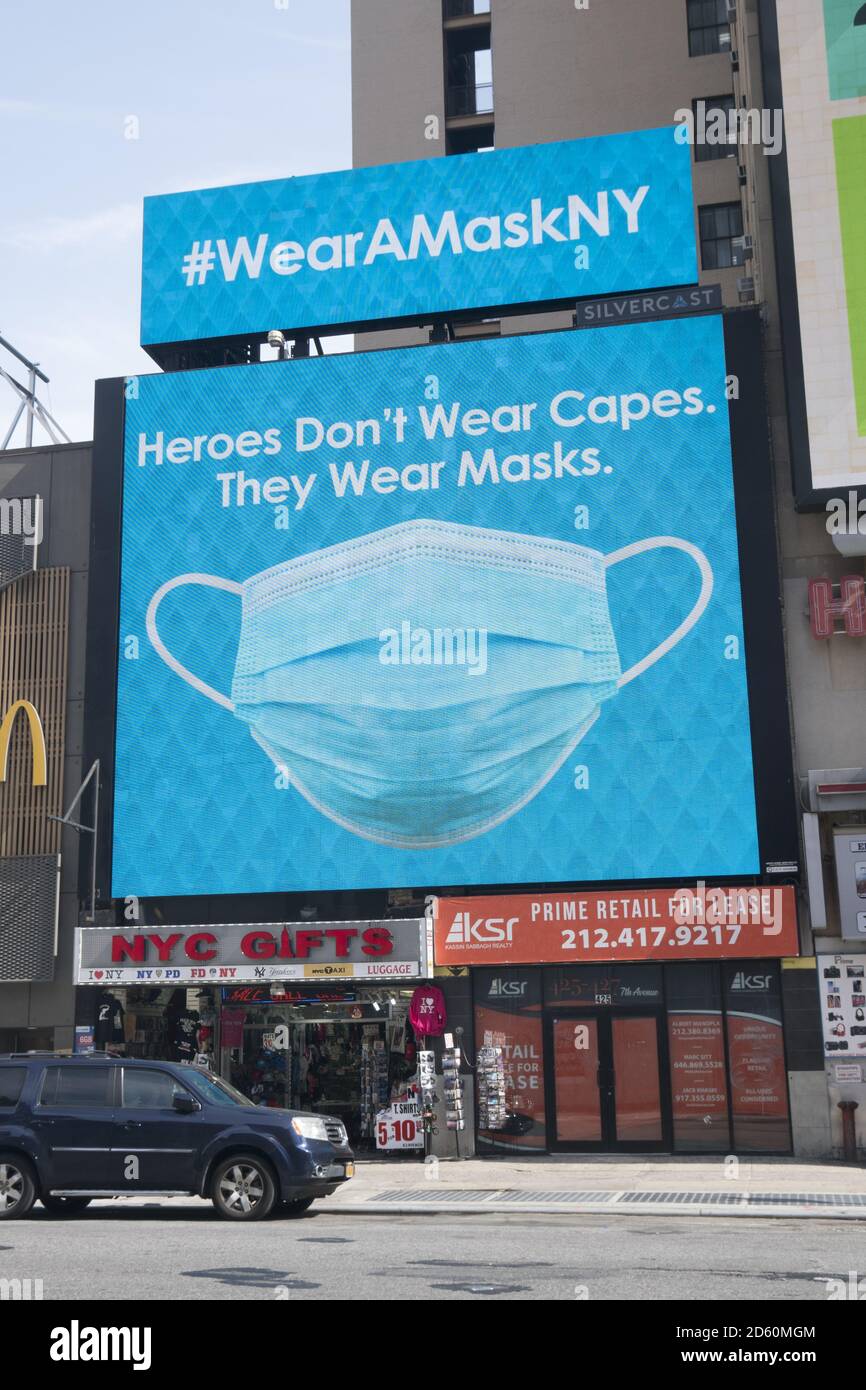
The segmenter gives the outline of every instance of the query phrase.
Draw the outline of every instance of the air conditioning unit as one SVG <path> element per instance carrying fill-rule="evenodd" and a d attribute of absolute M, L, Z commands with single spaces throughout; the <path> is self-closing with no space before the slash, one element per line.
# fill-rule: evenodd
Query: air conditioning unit
<path fill-rule="evenodd" d="M 745 165 L 741 164 L 738 164 L 738 182 L 741 187 L 747 186 L 748 178 L 747 169 Z"/>
<path fill-rule="evenodd" d="M 737 282 L 737 287 L 739 299 L 741 303 L 755 303 L 755 282 L 754 277 L 738 277 Z"/>
<path fill-rule="evenodd" d="M 739 72 L 740 65 L 738 51 L 733 49 L 730 53 L 732 70 L 734 73 Z"/>
<path fill-rule="evenodd" d="M 753 239 L 751 235 L 743 235 L 738 237 L 733 238 L 732 245 L 741 262 L 745 262 L 753 257 L 754 252 Z"/>
<path fill-rule="evenodd" d="M 728 0 L 726 8 L 726 19 L 729 24 L 733 24 L 736 22 L 737 12 L 737 8 L 735 0 Z"/>

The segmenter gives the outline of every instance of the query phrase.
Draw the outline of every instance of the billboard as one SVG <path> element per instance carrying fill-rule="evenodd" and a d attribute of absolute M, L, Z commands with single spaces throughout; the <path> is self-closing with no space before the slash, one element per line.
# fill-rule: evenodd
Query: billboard
<path fill-rule="evenodd" d="M 856 0 L 788 0 L 776 7 L 763 0 L 761 20 L 767 76 L 766 93 L 769 104 L 782 104 L 784 110 L 787 180 L 779 160 L 770 160 L 777 230 L 783 345 L 788 376 L 795 489 L 800 504 L 820 505 L 843 489 L 866 489 L 866 293 L 862 249 L 866 235 L 866 13 Z"/>
<path fill-rule="evenodd" d="M 126 385 L 112 894 L 168 895 L 750 875 L 760 871 L 722 320 L 710 317 L 139 378 Z"/>
<path fill-rule="evenodd" d="M 697 270 L 689 148 L 674 141 L 674 127 L 152 197 L 144 202 L 141 343 L 145 346 L 261 334 L 273 328 L 349 327 L 371 321 L 580 297 L 695 282 Z"/>
<path fill-rule="evenodd" d="M 797 956 L 799 949 L 795 890 L 791 887 L 707 887 L 703 883 L 697 887 L 634 889 L 600 892 L 503 896 L 443 897 L 435 900 L 434 957 L 439 966 L 559 963 L 566 965 L 649 960 L 707 960 Z"/>

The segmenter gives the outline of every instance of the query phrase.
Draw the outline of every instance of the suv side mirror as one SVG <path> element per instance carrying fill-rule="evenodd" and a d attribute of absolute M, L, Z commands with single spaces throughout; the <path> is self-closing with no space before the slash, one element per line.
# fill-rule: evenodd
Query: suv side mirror
<path fill-rule="evenodd" d="M 172 1103 L 172 1107 L 175 1112 L 182 1114 L 193 1114 L 201 1108 L 198 1102 L 190 1096 L 186 1094 L 178 1094 L 173 1097 Z"/>

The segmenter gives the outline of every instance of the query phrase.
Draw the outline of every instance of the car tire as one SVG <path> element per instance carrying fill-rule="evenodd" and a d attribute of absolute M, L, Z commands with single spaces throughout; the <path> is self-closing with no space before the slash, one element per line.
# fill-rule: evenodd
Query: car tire
<path fill-rule="evenodd" d="M 25 1216 L 33 1206 L 37 1196 L 35 1177 L 30 1163 L 23 1157 L 15 1153 L 0 1152 L 0 1220 L 13 1219 Z"/>
<path fill-rule="evenodd" d="M 311 1197 L 305 1198 L 287 1200 L 282 1202 L 279 1209 L 281 1215 L 289 1217 L 299 1217 L 311 1207 L 315 1199 Z"/>
<path fill-rule="evenodd" d="M 277 1201 L 275 1181 L 269 1163 L 256 1154 L 240 1153 L 217 1162 L 211 1178 L 211 1199 L 218 1214 L 225 1219 L 235 1221 L 252 1221 L 264 1219 L 270 1215 Z"/>
<path fill-rule="evenodd" d="M 73 1216 L 80 1213 L 89 1206 L 92 1199 L 88 1197 L 65 1197 L 45 1195 L 39 1199 L 43 1207 L 49 1214 L 57 1216 Z"/>

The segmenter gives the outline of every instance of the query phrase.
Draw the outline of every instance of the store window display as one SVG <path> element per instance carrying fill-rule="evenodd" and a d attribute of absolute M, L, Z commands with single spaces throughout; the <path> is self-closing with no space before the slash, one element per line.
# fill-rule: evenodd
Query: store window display
<path fill-rule="evenodd" d="M 119 1051 L 128 1056 L 158 1060 L 195 1062 L 201 1065 L 212 1065 L 214 1029 L 217 1018 L 211 991 L 168 988 L 128 987 L 121 989 L 97 991 L 92 1004 L 93 1045 L 96 1049 Z"/>
<path fill-rule="evenodd" d="M 290 1004 L 258 999 L 243 1011 L 242 1025 L 236 1008 L 224 1008 L 221 1017 L 224 1077 L 258 1104 L 332 1114 L 344 1120 L 353 1146 L 375 1148 L 375 1111 L 387 1106 L 392 1095 L 401 1093 L 415 1072 L 415 1039 L 407 1019 L 408 999 L 359 995 L 329 1002 L 293 1000 Z"/>

